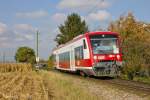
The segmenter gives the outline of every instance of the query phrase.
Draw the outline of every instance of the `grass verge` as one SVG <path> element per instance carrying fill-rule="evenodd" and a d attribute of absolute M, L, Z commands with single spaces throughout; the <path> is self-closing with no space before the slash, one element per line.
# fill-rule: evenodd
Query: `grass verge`
<path fill-rule="evenodd" d="M 43 78 L 45 82 L 49 82 L 46 84 L 50 86 L 48 87 L 51 87 L 52 91 L 56 91 L 54 92 L 53 93 L 53 97 L 54 95 L 53 99 L 56 100 L 99 100 L 101 99 L 96 96 L 81 88 L 82 87 L 77 85 L 79 84 L 74 84 L 72 79 L 70 78 L 69 80 L 69 77 L 65 77 L 61 76 L 62 75 L 58 73 L 56 74 L 55 72 L 41 71 L 40 70 L 40 74 Z"/>

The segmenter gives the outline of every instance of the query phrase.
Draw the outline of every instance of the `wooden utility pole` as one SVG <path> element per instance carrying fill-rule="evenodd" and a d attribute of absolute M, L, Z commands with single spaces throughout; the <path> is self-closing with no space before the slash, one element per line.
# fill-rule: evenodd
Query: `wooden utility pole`
<path fill-rule="evenodd" d="M 38 38 L 39 32 L 37 30 L 37 58 L 38 56 Z"/>
<path fill-rule="evenodd" d="M 36 63 L 40 62 L 39 61 L 39 31 L 37 31 L 36 38 Z"/>
<path fill-rule="evenodd" d="M 36 62 L 38 65 L 39 61 L 39 31 L 37 31 L 36 34 Z"/>

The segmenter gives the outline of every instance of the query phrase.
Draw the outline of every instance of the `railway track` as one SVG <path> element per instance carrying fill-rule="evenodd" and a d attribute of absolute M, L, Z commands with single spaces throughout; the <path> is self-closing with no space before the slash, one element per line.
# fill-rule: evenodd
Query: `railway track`
<path fill-rule="evenodd" d="M 105 80 L 105 81 L 110 83 L 113 84 L 125 86 L 133 89 L 141 90 L 146 91 L 150 93 L 150 85 L 148 84 L 143 83 L 135 81 L 132 81 L 120 79 L 115 79 L 111 80 Z"/>
<path fill-rule="evenodd" d="M 131 92 L 135 94 L 142 95 L 140 96 L 145 97 L 149 96 L 150 98 L 150 85 L 148 84 L 143 83 L 135 81 L 126 80 L 117 78 L 118 79 L 105 79 L 97 78 L 99 79 L 95 78 L 97 79 L 93 78 L 88 78 L 92 81 L 96 81 L 97 83 L 100 82 L 104 82 L 102 83 L 107 84 L 115 87 L 121 90 L 128 91 L 126 92 Z"/>
<path fill-rule="evenodd" d="M 126 80 L 118 78 L 117 79 L 107 78 L 109 77 L 105 78 L 100 78 L 92 77 L 84 78 L 81 76 L 76 74 L 70 73 L 64 73 L 59 71 L 53 70 L 51 70 L 56 72 L 59 73 L 65 74 L 67 75 L 71 75 L 71 77 L 80 78 L 87 80 L 93 81 L 97 83 L 102 82 L 105 84 L 112 85 L 116 87 L 116 88 L 120 88 L 122 90 L 132 91 L 132 93 L 137 92 L 135 93 L 139 94 L 143 96 L 141 97 L 150 96 L 150 84 L 143 83 L 141 82 Z"/>
<path fill-rule="evenodd" d="M 145 97 L 146 97 L 150 98 L 150 85 L 148 84 L 143 83 L 135 81 L 124 80 L 122 79 L 113 79 L 111 80 L 104 80 L 106 84 L 107 83 L 113 85 L 118 88 L 125 91 L 133 93 L 139 95 L 144 98 Z"/>

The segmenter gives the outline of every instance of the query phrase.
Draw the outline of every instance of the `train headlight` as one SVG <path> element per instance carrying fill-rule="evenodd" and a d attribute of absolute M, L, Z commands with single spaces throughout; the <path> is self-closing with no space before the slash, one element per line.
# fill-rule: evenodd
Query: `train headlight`
<path fill-rule="evenodd" d="M 113 57 L 113 55 L 109 55 L 109 57 Z"/>
<path fill-rule="evenodd" d="M 110 58 L 115 57 L 115 55 L 109 55 Z"/>
<path fill-rule="evenodd" d="M 95 61 L 97 58 L 97 56 L 94 56 Z"/>
<path fill-rule="evenodd" d="M 120 59 L 120 55 L 115 56 L 118 58 L 116 59 Z"/>

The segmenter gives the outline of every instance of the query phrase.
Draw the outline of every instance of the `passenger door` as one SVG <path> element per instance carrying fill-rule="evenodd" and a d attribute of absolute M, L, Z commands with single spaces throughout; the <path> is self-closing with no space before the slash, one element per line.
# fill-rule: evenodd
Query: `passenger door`
<path fill-rule="evenodd" d="M 74 48 L 75 47 L 71 46 L 70 57 L 71 58 L 70 61 L 70 66 L 71 70 L 75 70 L 75 59 L 74 52 Z"/>
<path fill-rule="evenodd" d="M 83 55 L 84 59 L 89 59 L 89 51 L 86 39 L 83 39 L 83 53 L 84 57 Z"/>

